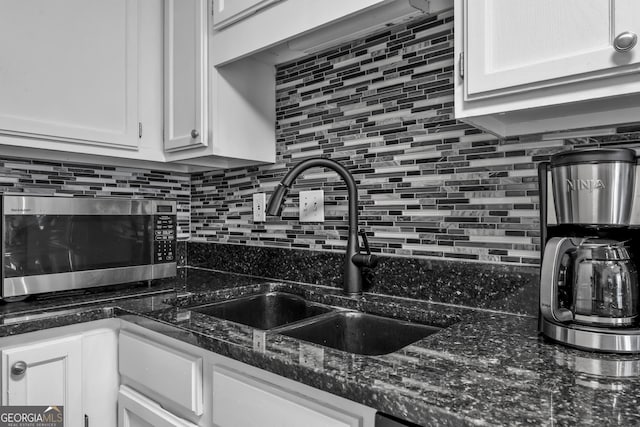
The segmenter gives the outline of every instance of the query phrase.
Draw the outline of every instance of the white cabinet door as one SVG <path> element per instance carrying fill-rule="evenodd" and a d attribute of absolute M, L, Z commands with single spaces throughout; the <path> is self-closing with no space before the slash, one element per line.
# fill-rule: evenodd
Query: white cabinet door
<path fill-rule="evenodd" d="M 364 418 L 357 414 L 352 414 L 338 408 L 332 407 L 322 401 L 316 401 L 299 394 L 291 392 L 262 380 L 244 375 L 237 371 L 219 366 L 214 366 L 213 379 L 213 422 L 216 427 L 300 427 L 362 427 Z"/>
<path fill-rule="evenodd" d="M 503 137 L 581 129 L 587 127 L 616 126 L 637 121 L 640 114 L 640 45 L 625 51 L 614 49 L 618 37 L 625 34 L 640 34 L 640 0 L 454 0 L 455 43 L 454 56 L 454 98 L 455 118 Z"/>
<path fill-rule="evenodd" d="M 166 411 L 156 403 L 138 393 L 124 386 L 120 390 L 118 396 L 118 427 L 195 427 L 195 425 L 172 414 Z"/>
<path fill-rule="evenodd" d="M 105 327 L 90 330 L 84 333 L 82 339 L 82 399 L 83 413 L 87 416 L 89 426 L 113 426 L 117 424 L 117 403 L 119 384 L 117 353 L 118 341 L 118 332 L 112 327 Z"/>
<path fill-rule="evenodd" d="M 624 52 L 617 52 L 613 46 L 615 37 L 628 31 L 640 35 L 640 1 L 633 0 L 465 0 L 465 65 L 466 99 L 494 96 L 512 92 L 559 85 L 577 81 L 604 77 L 613 73 L 620 74 L 637 72 L 640 61 L 640 47 Z"/>
<path fill-rule="evenodd" d="M 138 51 L 138 0 L 59 0 L 54 2 L 47 0 L 3 0 L 0 4 L 0 51 L 2 55 L 0 70 L 0 133 L 24 135 L 47 139 L 131 148 L 138 147 L 138 73 L 137 69 Z"/>
<path fill-rule="evenodd" d="M 164 57 L 165 65 L 164 88 L 165 86 L 164 113 L 165 150 L 172 151 L 188 148 L 207 146 L 208 126 L 207 104 L 208 96 L 207 73 L 207 0 L 165 0 Z"/>
<path fill-rule="evenodd" d="M 176 406 L 180 409 L 171 409 L 180 415 L 179 410 L 184 410 L 187 417 L 193 414 L 199 417 L 203 412 L 203 381 L 202 374 L 203 364 L 202 357 L 169 347 L 122 330 L 119 337 L 118 358 L 118 365 L 121 378 L 121 384 L 127 384 L 146 394 L 153 393 L 155 399 L 164 405 L 168 403 Z"/>
<path fill-rule="evenodd" d="M 75 336 L 36 342 L 32 344 L 13 347 L 2 350 L 2 405 L 13 405 L 64 406 L 65 427 L 83 426 L 82 398 L 82 372 L 81 357 L 82 353 L 81 336 Z M 22 373 L 16 371 L 22 366 Z"/>

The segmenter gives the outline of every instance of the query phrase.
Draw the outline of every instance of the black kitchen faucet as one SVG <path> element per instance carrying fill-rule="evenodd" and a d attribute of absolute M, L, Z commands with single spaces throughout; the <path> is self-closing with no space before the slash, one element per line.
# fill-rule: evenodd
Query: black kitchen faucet
<path fill-rule="evenodd" d="M 370 253 L 365 231 L 358 232 L 358 197 L 356 183 L 350 172 L 341 164 L 333 160 L 322 158 L 315 158 L 303 161 L 292 168 L 278 185 L 267 206 L 266 213 L 271 216 L 280 216 L 284 200 L 291 186 L 300 173 L 312 167 L 324 167 L 335 171 L 346 183 L 348 191 L 348 238 L 344 265 L 343 290 L 345 294 L 357 295 L 362 293 L 362 267 L 368 267 L 372 268 L 377 265 L 378 259 Z M 358 239 L 358 234 L 362 235 L 365 253 L 360 253 L 360 247 Z"/>

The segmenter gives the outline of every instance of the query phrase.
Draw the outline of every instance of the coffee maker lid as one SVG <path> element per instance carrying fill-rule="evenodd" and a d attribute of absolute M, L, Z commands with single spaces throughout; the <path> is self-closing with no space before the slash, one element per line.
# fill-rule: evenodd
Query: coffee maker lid
<path fill-rule="evenodd" d="M 623 241 L 603 238 L 593 237 L 587 237 L 578 243 L 578 246 L 583 247 L 617 247 L 626 246 L 628 241 L 626 240 Z"/>
<path fill-rule="evenodd" d="M 636 154 L 634 150 L 623 148 L 608 148 L 606 149 L 588 149 L 562 152 L 551 156 L 550 161 L 551 167 L 556 167 L 577 164 L 586 164 L 609 163 L 615 162 L 636 163 Z"/>
<path fill-rule="evenodd" d="M 632 259 L 627 245 L 627 241 L 622 241 L 589 237 L 583 240 L 578 244 L 577 249 L 579 251 L 587 251 L 588 259 L 601 260 L 627 260 Z"/>

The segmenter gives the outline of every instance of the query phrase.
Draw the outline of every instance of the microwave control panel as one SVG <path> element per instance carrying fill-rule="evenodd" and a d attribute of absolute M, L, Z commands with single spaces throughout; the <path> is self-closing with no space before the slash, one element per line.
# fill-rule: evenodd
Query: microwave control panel
<path fill-rule="evenodd" d="M 176 262 L 176 215 L 168 215 L 156 214 L 154 217 L 154 264 Z"/>

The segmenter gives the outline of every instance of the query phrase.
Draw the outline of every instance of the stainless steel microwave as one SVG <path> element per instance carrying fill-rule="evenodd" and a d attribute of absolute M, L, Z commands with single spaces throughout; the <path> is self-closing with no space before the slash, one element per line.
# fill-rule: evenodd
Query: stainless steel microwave
<path fill-rule="evenodd" d="M 7 299 L 34 294 L 172 277 L 176 275 L 176 201 L 129 199 L 50 197 L 45 196 L 2 195 L 2 250 L 4 262 L 2 272 L 2 298 Z"/>

